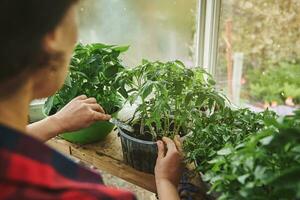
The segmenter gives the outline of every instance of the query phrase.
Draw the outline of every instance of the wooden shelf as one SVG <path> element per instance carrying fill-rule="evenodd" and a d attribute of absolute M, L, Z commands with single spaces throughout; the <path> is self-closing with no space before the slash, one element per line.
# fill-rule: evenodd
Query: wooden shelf
<path fill-rule="evenodd" d="M 72 156 L 99 169 L 103 170 L 111 174 L 143 188 L 152 192 L 156 194 L 156 188 L 154 175 L 141 172 L 134 169 L 127 165 L 123 162 L 123 158 L 121 144 L 120 139 L 117 134 L 117 133 L 113 131 L 109 134 L 105 140 L 98 143 L 91 144 L 87 145 L 78 145 L 70 143 L 64 140 L 59 138 L 55 138 L 47 142 L 48 145 L 60 152 L 68 156 Z"/>

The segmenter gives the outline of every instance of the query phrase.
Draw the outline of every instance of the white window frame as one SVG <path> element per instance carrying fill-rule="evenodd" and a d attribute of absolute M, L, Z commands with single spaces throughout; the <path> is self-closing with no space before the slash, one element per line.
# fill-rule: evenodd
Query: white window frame
<path fill-rule="evenodd" d="M 196 56 L 196 66 L 200 66 L 207 70 L 214 78 L 215 76 L 216 67 L 217 63 L 218 47 L 218 42 L 219 30 L 220 20 L 221 6 L 222 0 L 198 0 L 197 20 L 196 43 L 195 58 Z"/>

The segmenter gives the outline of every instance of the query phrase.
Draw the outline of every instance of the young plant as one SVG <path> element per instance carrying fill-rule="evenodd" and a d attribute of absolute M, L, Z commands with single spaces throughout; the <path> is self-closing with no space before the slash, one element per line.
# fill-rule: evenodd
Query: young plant
<path fill-rule="evenodd" d="M 275 119 L 266 121 L 267 126 L 256 134 L 251 135 L 245 142 L 235 146 L 228 147 L 219 151 L 227 153 L 220 154 L 209 162 L 210 170 L 205 173 L 205 180 L 212 185 L 211 190 L 220 193 L 219 199 L 241 200 L 246 199 L 252 200 L 275 199 L 299 199 L 300 197 L 300 146 L 300 111 L 296 111 L 294 116 L 290 116 L 276 120 Z"/>
<path fill-rule="evenodd" d="M 128 45 L 123 47 L 119 46 L 101 44 L 97 43 L 98 44 L 86 44 L 88 45 L 78 44 L 76 47 L 72 59 L 71 59 L 69 75 L 65 82 L 64 87 L 46 102 L 46 112 L 56 113 L 59 110 L 75 97 L 84 94 L 87 96 L 96 98 L 97 102 L 101 104 L 105 111 L 110 114 L 114 113 L 122 107 L 124 99 L 120 92 L 120 85 L 114 80 L 118 73 L 124 70 L 124 67 L 121 63 L 119 56 L 128 49 Z"/>
<path fill-rule="evenodd" d="M 275 114 L 267 110 L 265 112 L 255 113 L 247 109 L 237 109 L 235 110 L 229 107 L 224 107 L 224 109 L 219 109 L 209 116 L 201 115 L 196 116 L 195 124 L 195 128 L 192 135 L 185 140 L 184 145 L 184 150 L 185 150 L 187 159 L 191 162 L 197 162 L 197 170 L 205 174 L 210 168 L 209 162 L 219 154 L 226 153 L 226 148 L 224 147 L 238 145 L 246 140 L 251 134 L 255 134 L 265 127 L 265 120 L 274 118 Z"/>
<path fill-rule="evenodd" d="M 179 61 L 167 62 L 150 62 L 144 59 L 143 64 L 135 68 L 124 71 L 119 75 L 118 80 L 124 84 L 123 88 L 127 88 L 129 95 L 128 99 L 131 103 L 138 102 L 138 106 L 136 112 L 136 116 L 133 117 L 131 122 L 133 126 L 137 127 L 139 133 L 135 136 L 144 138 L 144 135 L 148 135 L 153 140 L 166 136 L 173 137 L 175 134 L 184 135 L 191 131 L 195 120 L 194 115 L 204 112 L 209 113 L 215 109 L 219 109 L 225 106 L 225 99 L 214 90 L 214 82 L 210 76 L 202 69 L 198 68 L 194 70 L 186 68 L 183 63 Z"/>

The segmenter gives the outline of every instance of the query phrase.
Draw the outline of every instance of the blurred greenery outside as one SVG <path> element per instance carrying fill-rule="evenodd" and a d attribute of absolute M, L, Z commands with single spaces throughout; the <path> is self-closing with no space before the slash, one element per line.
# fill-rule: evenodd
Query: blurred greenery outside
<path fill-rule="evenodd" d="M 224 0 L 222 3 L 221 22 L 220 26 L 218 64 L 217 69 L 217 79 L 219 87 L 227 91 L 226 42 L 225 43 L 226 34 L 225 27 L 228 20 L 232 20 L 232 48 L 233 54 L 239 52 L 244 53 L 243 75 L 241 97 L 248 102 L 255 103 L 259 102 L 269 104 L 273 103 L 278 104 L 285 104 L 287 99 L 291 98 L 294 104 L 300 104 L 300 7 L 300 0 Z"/>
<path fill-rule="evenodd" d="M 232 53 L 244 53 L 243 76 L 243 82 L 241 94 L 242 101 L 253 103 L 262 102 L 284 104 L 288 97 L 292 98 L 293 103 L 300 104 L 300 1 L 296 0 L 223 0 L 220 21 L 220 28 L 217 71 L 216 76 L 218 87 L 227 92 L 227 68 L 225 35 L 225 25 L 228 20 L 232 20 L 233 29 L 232 34 Z M 197 0 L 163 0 L 90 0 L 81 2 L 79 9 L 79 22 L 80 28 L 79 35 L 80 41 L 84 43 L 97 42 L 112 44 L 129 44 L 130 48 L 123 59 L 127 66 L 132 67 L 140 63 L 143 58 L 151 60 L 160 60 L 164 61 L 178 59 L 183 61 L 188 66 L 194 66 L 195 32 L 197 5 Z"/>

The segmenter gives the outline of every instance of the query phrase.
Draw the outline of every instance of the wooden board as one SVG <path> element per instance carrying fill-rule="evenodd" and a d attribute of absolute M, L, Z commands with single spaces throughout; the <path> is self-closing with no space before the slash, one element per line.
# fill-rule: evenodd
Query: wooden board
<path fill-rule="evenodd" d="M 111 132 L 105 140 L 98 143 L 91 144 L 87 145 L 79 145 L 73 144 L 59 138 L 55 138 L 46 143 L 53 148 L 68 156 L 73 156 L 88 164 L 92 165 L 97 168 L 105 171 L 113 175 L 123 179 L 129 182 L 139 186 L 145 189 L 155 193 L 156 192 L 156 188 L 154 175 L 141 172 L 134 169 L 124 163 L 123 160 L 122 150 L 120 140 L 116 132 Z"/>

